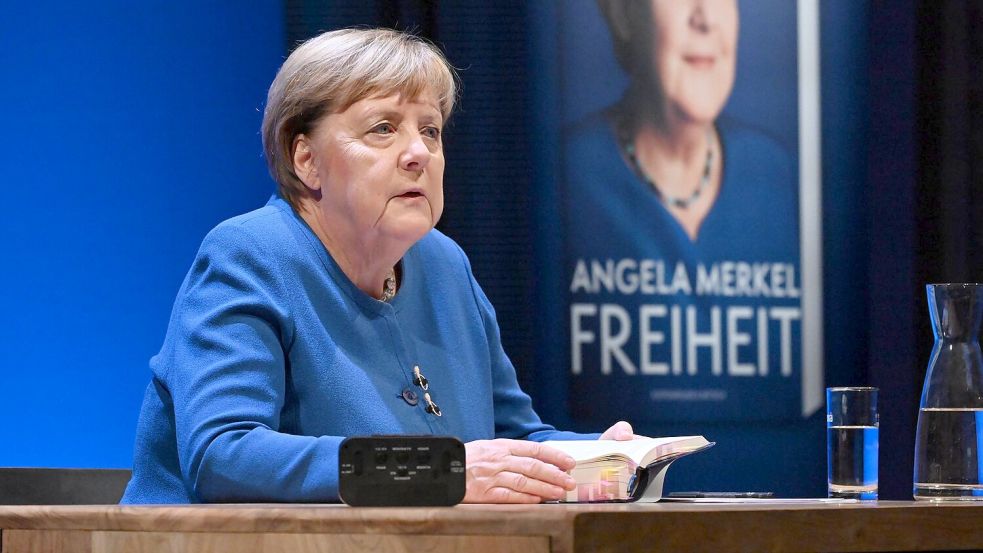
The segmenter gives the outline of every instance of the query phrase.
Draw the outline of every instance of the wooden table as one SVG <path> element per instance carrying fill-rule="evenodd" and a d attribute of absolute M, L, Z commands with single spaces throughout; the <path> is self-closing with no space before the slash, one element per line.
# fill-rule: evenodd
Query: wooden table
<path fill-rule="evenodd" d="M 790 552 L 931 551 L 983 550 L 983 505 L 941 505 L 906 502 L 873 502 L 846 504 L 697 505 L 676 503 L 613 505 L 458 506 L 451 508 L 353 508 L 341 505 L 233 505 L 137 507 L 102 506 L 0 506 L 1 553 L 62 551 L 98 553 L 180 551 L 249 553 L 262 552 L 463 551 L 473 553 L 499 551 L 513 553 L 636 551 L 786 551 Z"/>

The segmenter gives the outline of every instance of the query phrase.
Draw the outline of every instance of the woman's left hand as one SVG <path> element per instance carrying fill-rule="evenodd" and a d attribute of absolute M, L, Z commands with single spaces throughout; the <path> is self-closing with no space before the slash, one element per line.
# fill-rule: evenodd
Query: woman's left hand
<path fill-rule="evenodd" d="M 636 436 L 631 425 L 625 421 L 619 421 L 606 430 L 599 438 L 601 440 L 612 440 L 625 441 L 634 439 Z"/>
<path fill-rule="evenodd" d="M 494 439 L 473 441 L 465 444 L 467 462 L 465 503 L 539 503 L 545 500 L 556 500 L 564 498 L 567 492 L 575 489 L 575 482 L 566 472 L 574 468 L 576 463 L 570 456 L 544 444 L 522 440 Z"/>

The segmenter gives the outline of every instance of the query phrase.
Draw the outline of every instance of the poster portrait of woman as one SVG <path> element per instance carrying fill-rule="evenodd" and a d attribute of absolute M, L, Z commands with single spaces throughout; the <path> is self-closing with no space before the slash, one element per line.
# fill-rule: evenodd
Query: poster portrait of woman
<path fill-rule="evenodd" d="M 599 0 L 569 6 L 561 14 L 560 28 L 566 31 L 562 42 L 564 114 L 560 200 L 562 204 L 567 288 L 571 395 L 596 397 L 591 413 L 605 404 L 650 420 L 741 420 L 799 416 L 803 402 L 803 291 L 799 148 L 800 130 L 798 92 L 799 61 L 796 2 L 747 3 L 734 0 Z"/>

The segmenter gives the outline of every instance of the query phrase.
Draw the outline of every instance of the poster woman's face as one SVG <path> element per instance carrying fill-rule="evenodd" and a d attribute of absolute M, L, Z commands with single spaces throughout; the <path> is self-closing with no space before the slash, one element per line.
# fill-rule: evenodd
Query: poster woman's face
<path fill-rule="evenodd" d="M 736 0 L 652 0 L 651 8 L 654 42 L 652 46 L 654 70 L 668 110 L 678 117 L 696 122 L 712 122 L 722 110 L 734 83 L 738 29 L 738 16 Z"/>

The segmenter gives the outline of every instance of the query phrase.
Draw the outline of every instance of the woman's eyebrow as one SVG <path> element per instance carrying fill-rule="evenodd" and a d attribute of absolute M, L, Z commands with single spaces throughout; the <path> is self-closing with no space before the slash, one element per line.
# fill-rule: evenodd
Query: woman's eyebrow
<path fill-rule="evenodd" d="M 435 113 L 426 113 L 420 117 L 420 121 L 424 123 L 429 123 L 433 124 L 442 125 L 443 123 L 443 118 L 441 113 L 437 112 Z"/>
<path fill-rule="evenodd" d="M 382 108 L 370 107 L 362 114 L 362 118 L 367 119 L 401 119 L 402 117 L 401 113 L 397 110 Z"/>
<path fill-rule="evenodd" d="M 361 114 L 361 118 L 368 121 L 375 120 L 391 120 L 400 121 L 406 117 L 403 111 L 386 108 L 369 107 Z M 439 110 L 432 108 L 427 110 L 419 116 L 419 121 L 427 123 L 435 123 L 439 125 L 443 125 L 443 117 Z"/>

